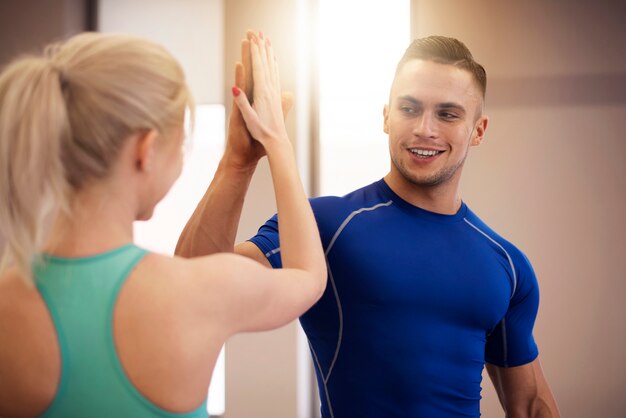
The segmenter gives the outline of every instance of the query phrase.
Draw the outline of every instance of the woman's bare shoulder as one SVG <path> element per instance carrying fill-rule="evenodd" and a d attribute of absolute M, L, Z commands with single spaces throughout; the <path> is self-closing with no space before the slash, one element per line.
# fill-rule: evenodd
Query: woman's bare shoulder
<path fill-rule="evenodd" d="M 28 302 L 37 302 L 40 300 L 36 287 L 20 270 L 15 267 L 8 267 L 0 276 L 0 311 L 22 305 Z"/>

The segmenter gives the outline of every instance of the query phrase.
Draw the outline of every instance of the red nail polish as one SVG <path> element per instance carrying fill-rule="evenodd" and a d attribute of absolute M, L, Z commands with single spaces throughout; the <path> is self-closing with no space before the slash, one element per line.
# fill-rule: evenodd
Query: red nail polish
<path fill-rule="evenodd" d="M 259 32 L 259 35 L 260 39 L 264 40 L 262 39 L 264 39 L 263 32 Z"/>
<path fill-rule="evenodd" d="M 240 95 L 241 91 L 237 86 L 233 86 L 232 89 L 232 94 L 236 97 Z"/>

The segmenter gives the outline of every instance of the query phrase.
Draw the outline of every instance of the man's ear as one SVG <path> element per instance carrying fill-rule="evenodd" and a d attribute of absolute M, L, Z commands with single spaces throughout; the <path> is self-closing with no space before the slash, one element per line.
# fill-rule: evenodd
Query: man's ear
<path fill-rule="evenodd" d="M 386 104 L 385 103 L 383 110 L 384 124 L 383 129 L 386 134 L 389 134 L 389 127 L 388 123 L 389 113 L 389 106 Z"/>
<path fill-rule="evenodd" d="M 471 140 L 471 146 L 477 146 L 481 144 L 484 138 L 485 133 L 488 125 L 488 116 L 483 115 L 476 121 Z"/>
<path fill-rule="evenodd" d="M 148 131 L 144 131 L 136 135 L 136 139 L 135 156 L 136 166 L 138 170 L 147 172 L 151 170 L 153 163 L 155 153 L 156 141 L 158 137 L 158 132 L 153 129 Z"/>

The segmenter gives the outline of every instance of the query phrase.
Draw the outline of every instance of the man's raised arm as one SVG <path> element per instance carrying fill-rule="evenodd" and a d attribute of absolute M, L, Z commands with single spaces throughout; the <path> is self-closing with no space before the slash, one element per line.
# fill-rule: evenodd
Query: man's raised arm
<path fill-rule="evenodd" d="M 263 146 L 251 137 L 247 129 L 239 108 L 234 103 L 230 115 L 225 151 L 212 181 L 209 187 L 182 231 L 174 254 L 185 257 L 194 257 L 207 255 L 219 252 L 233 252 L 235 239 L 245 196 L 258 162 L 265 154 Z M 242 41 L 241 48 L 242 62 L 235 65 L 235 84 L 241 87 L 252 101 L 253 83 L 251 73 L 250 42 L 257 34 L 248 30 L 247 39 Z M 284 115 L 290 110 L 293 100 L 290 93 L 283 93 L 282 102 Z"/>

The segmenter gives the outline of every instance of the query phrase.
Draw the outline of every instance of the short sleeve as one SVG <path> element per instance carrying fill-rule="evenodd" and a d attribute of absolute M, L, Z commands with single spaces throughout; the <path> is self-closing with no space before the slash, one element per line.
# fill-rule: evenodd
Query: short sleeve
<path fill-rule="evenodd" d="M 351 209 L 343 198 L 329 196 L 309 199 L 318 227 L 322 244 L 325 249 L 332 238 L 332 236 L 345 218 L 350 213 Z M 264 254 L 273 268 L 282 268 L 282 263 L 280 249 L 278 218 L 277 213 L 264 224 L 260 227 L 256 235 L 247 241 L 254 243 Z"/>
<path fill-rule="evenodd" d="M 513 258 L 517 279 L 517 285 L 505 316 L 488 336 L 485 353 L 485 360 L 489 363 L 501 367 L 513 367 L 522 365 L 532 362 L 538 355 L 538 349 L 533 336 L 533 329 L 539 306 L 539 289 L 536 276 L 528 259 L 514 247 L 510 252 Z"/>
<path fill-rule="evenodd" d="M 264 254 L 273 268 L 282 268 L 282 261 L 280 255 L 280 246 L 277 215 L 272 216 L 265 224 L 260 227 L 256 235 L 248 240 L 256 245 Z"/>

